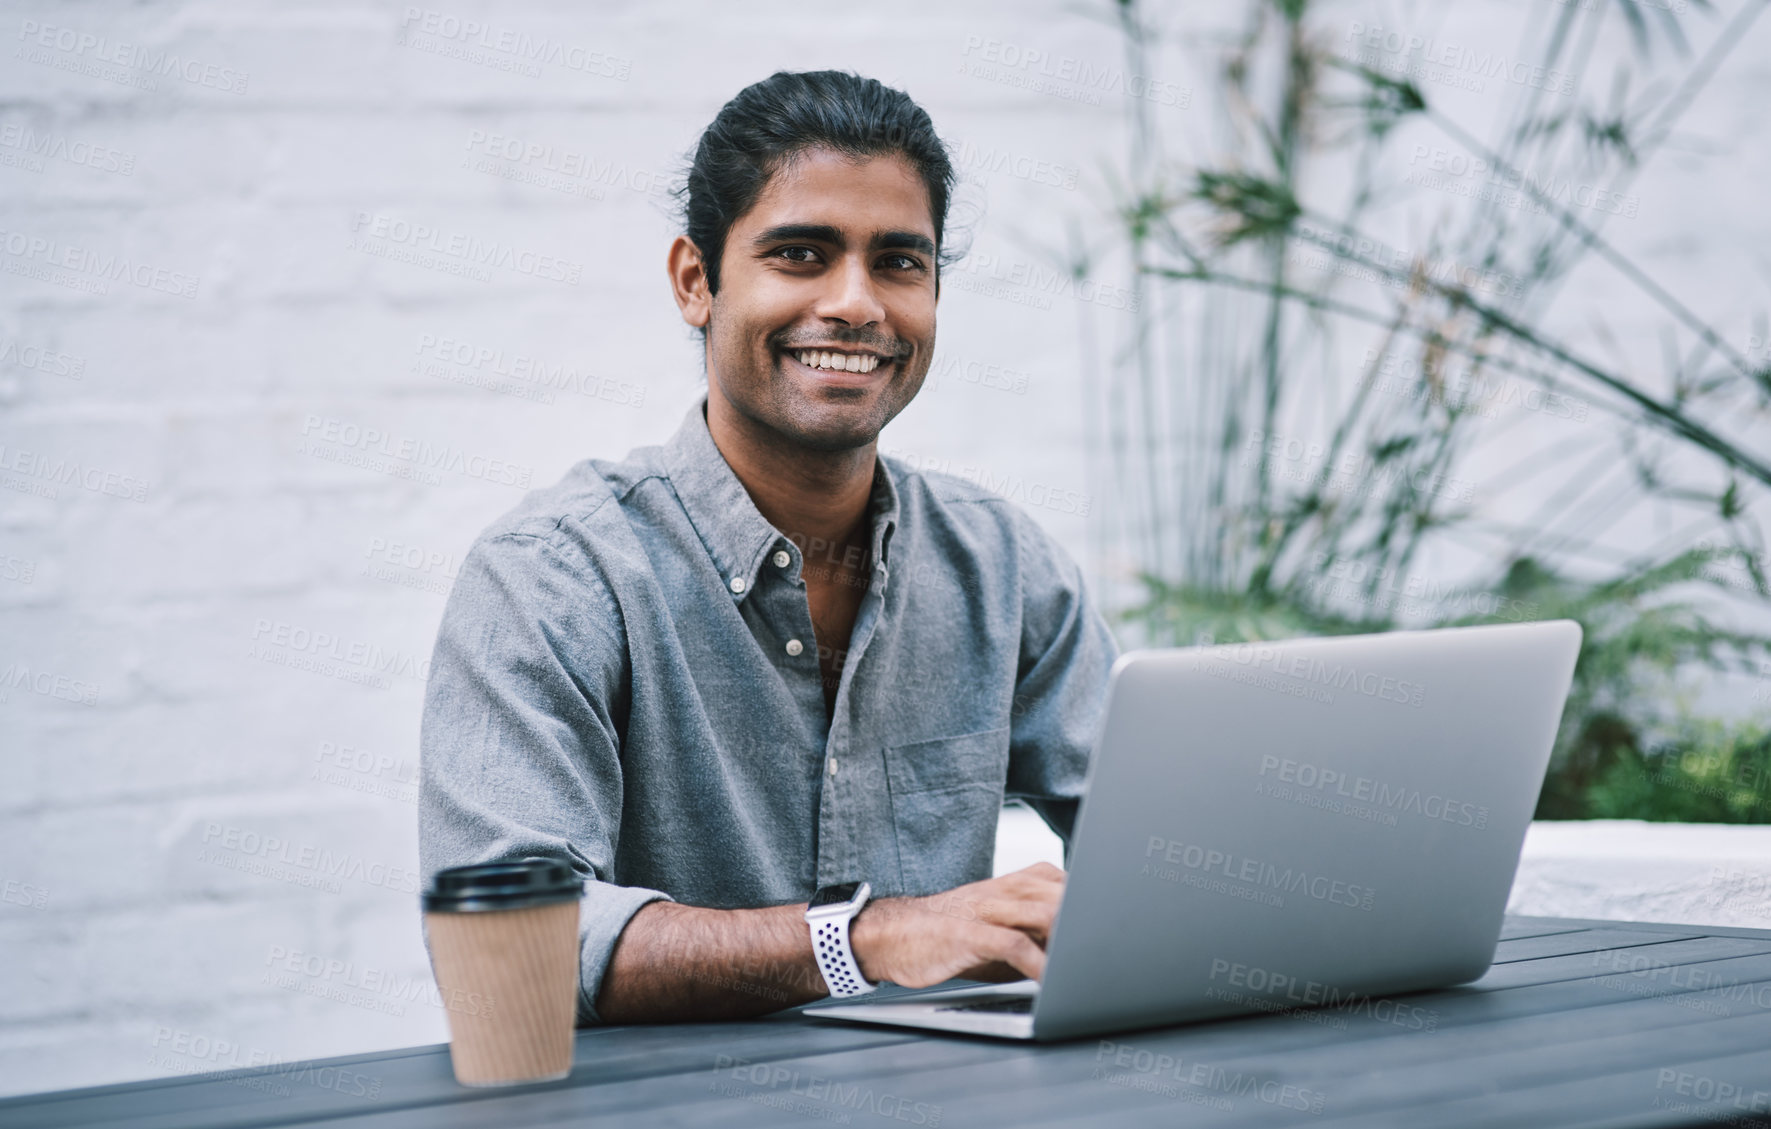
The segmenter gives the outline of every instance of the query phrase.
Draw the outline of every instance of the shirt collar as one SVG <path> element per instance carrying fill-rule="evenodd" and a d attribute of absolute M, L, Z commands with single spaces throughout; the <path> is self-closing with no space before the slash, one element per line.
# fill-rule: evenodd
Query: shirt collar
<path fill-rule="evenodd" d="M 675 491 L 731 595 L 740 602 L 755 586 L 758 572 L 772 549 L 786 550 L 793 559 L 792 572 L 797 577 L 800 564 L 798 547 L 764 518 L 712 439 L 705 417 L 706 396 L 690 407 L 677 431 L 663 446 L 664 465 Z M 884 458 L 877 455 L 869 510 L 872 515 L 871 556 L 879 583 L 884 583 L 891 537 L 900 516 L 899 494 Z"/>

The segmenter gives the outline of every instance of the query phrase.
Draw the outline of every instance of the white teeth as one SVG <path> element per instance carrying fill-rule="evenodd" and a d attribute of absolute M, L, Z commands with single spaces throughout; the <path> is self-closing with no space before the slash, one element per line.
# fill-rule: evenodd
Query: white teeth
<path fill-rule="evenodd" d="M 852 372 L 867 373 L 876 369 L 881 359 L 876 356 L 859 354 L 849 355 L 825 351 L 803 351 L 796 354 L 797 360 L 809 367 Z"/>

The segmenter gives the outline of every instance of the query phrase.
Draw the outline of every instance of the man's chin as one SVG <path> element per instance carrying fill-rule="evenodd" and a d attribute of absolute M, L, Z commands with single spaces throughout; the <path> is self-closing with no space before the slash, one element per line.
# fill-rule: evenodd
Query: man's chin
<path fill-rule="evenodd" d="M 774 427 L 797 446 L 818 451 L 841 452 L 867 446 L 876 440 L 882 427 L 873 404 L 832 406 L 814 405 L 799 405 L 797 410 L 790 410 Z"/>

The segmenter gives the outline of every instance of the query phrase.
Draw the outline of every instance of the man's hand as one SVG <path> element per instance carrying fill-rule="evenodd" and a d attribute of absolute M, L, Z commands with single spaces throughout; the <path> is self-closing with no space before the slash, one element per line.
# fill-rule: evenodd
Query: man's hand
<path fill-rule="evenodd" d="M 886 898 L 869 901 L 850 924 L 850 945 L 862 972 L 869 981 L 887 981 L 908 988 L 925 988 L 955 977 L 993 982 L 1043 978 L 1046 942 L 1064 889 L 1065 871 L 1043 861 L 1007 875 L 962 886 L 944 893 L 925 897 Z"/>
<path fill-rule="evenodd" d="M 815 961 L 803 903 L 725 911 L 659 901 L 644 905 L 632 916 L 616 943 L 596 999 L 598 1015 L 607 1023 L 682 1021 L 749 1017 L 823 998 L 828 991 Z M 1017 872 L 931 896 L 870 900 L 850 924 L 851 948 L 866 978 L 917 989 L 957 977 L 996 983 L 1043 976 L 1046 943 L 1064 886 L 1064 871 L 1042 862 Z"/>

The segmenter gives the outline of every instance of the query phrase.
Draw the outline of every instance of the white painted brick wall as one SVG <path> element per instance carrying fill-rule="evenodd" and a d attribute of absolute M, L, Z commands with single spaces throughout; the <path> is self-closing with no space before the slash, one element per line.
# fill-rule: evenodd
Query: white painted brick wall
<path fill-rule="evenodd" d="M 671 304 L 661 265 L 673 227 L 651 185 L 676 169 L 701 127 L 732 92 L 778 68 L 850 67 L 908 87 L 948 135 L 1075 170 L 1073 188 L 973 170 L 963 196 L 981 255 L 1034 264 L 1071 218 L 1098 233 L 1101 169 L 1120 141 L 1121 96 L 1089 103 L 1038 94 L 967 72 L 967 43 L 988 36 L 1114 66 L 1122 51 L 1111 28 L 1060 0 L 919 0 L 873 8 L 712 1 L 452 4 L 443 12 L 607 52 L 627 62 L 620 81 L 548 65 L 530 79 L 402 45 L 406 4 L 19 2 L 0 16 L 0 125 L 123 154 L 128 175 L 49 157 L 36 169 L 0 144 L 0 344 L 67 355 L 42 369 L 0 360 L 0 463 L 26 452 L 111 473 L 117 493 L 144 487 L 140 502 L 68 485 L 38 497 L 28 474 L 0 474 L 0 666 L 62 678 L 60 696 L 0 687 L 0 1094 L 442 1040 L 442 1014 L 422 999 L 349 990 L 337 976 L 266 978 L 288 953 L 313 955 L 421 988 L 427 973 L 407 875 L 417 865 L 411 779 L 423 682 L 405 675 L 371 687 L 261 658 L 282 625 L 427 658 L 453 565 L 481 527 L 518 501 L 521 490 L 444 472 L 434 486 L 302 453 L 311 417 L 343 421 L 519 464 L 545 485 L 579 459 L 663 440 L 698 394 L 698 357 Z M 1112 311 L 1024 288 L 994 298 L 962 270 L 945 293 L 938 359 L 998 366 L 1026 386 L 1003 392 L 952 376 L 931 386 L 883 437 L 886 448 L 1014 484 L 1111 503 L 1086 470 L 1079 328 L 1084 314 L 1111 341 Z M 477 282 L 348 249 L 359 213 L 397 217 L 583 263 L 576 287 L 499 271 Z M 425 374 L 419 344 L 434 337 L 538 357 L 629 386 L 622 403 L 565 390 L 542 404 Z M 161 76 L 151 91 L 51 64 L 79 61 L 78 51 L 35 45 L 44 26 L 162 51 L 246 77 L 243 95 Z M 196 280 L 193 299 L 114 281 L 102 295 L 23 275 L 14 233 L 119 255 Z M 590 154 L 601 172 L 571 195 L 473 169 L 476 130 Z M 311 869 L 245 873 L 255 856 L 224 848 L 237 833 L 348 855 L 380 879 L 313 889 Z M 1086 561 L 1085 518 L 1061 503 L 1031 511 Z M 375 557 L 396 543 L 444 563 L 410 568 Z M 1191 47 L 1169 56 L 1167 72 L 1206 81 Z M 1716 120 L 1752 102 L 1758 88 L 1729 87 Z M 326 762 L 339 748 L 364 754 L 363 772 Z M 1741 195 L 1738 218 L 1760 224 L 1757 196 Z"/>

